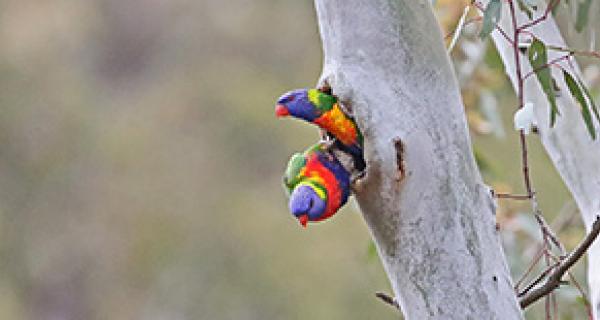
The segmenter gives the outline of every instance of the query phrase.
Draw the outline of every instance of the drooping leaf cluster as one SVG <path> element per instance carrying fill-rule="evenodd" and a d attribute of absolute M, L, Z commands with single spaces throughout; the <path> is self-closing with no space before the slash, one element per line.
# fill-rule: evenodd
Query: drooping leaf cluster
<path fill-rule="evenodd" d="M 586 127 L 592 139 L 596 138 L 597 134 L 594 123 L 594 117 L 600 124 L 600 115 L 595 102 L 590 92 L 584 83 L 575 73 L 571 73 L 562 66 L 548 60 L 548 48 L 543 41 L 534 36 L 532 41 L 527 50 L 527 56 L 536 77 L 550 105 L 550 126 L 554 126 L 558 115 L 560 115 L 556 99 L 559 90 L 553 77 L 550 68 L 557 67 L 562 70 L 564 80 L 570 93 L 581 108 L 582 117 Z M 487 37 L 495 28 L 501 17 L 502 7 L 502 0 L 490 0 L 484 10 L 483 15 L 483 21 L 480 36 L 482 39 Z M 583 31 L 588 23 L 589 10 L 591 5 L 592 0 L 582 0 L 580 1 L 567 2 L 567 6 L 576 5 L 577 17 L 576 15 L 575 29 L 579 32 Z M 517 5 L 520 10 L 527 15 L 530 20 L 537 24 L 541 19 L 534 20 L 534 13 L 539 9 L 536 0 L 516 0 Z M 552 3 L 548 5 L 554 5 L 551 9 L 556 10 L 558 6 Z M 564 58 L 568 59 L 576 51 L 569 52 L 569 56 Z"/>
<path fill-rule="evenodd" d="M 552 127 L 555 124 L 556 116 L 560 114 L 556 102 L 557 90 L 554 85 L 556 82 L 552 76 L 550 71 L 550 67 L 554 66 L 562 69 L 564 80 L 568 88 L 570 93 L 580 106 L 582 117 L 592 139 L 595 139 L 597 135 L 592 114 L 593 113 L 597 121 L 600 123 L 600 114 L 593 98 L 583 81 L 574 73 L 572 74 L 560 65 L 550 65 L 547 58 L 547 46 L 540 40 L 535 37 L 528 51 L 528 56 L 530 63 L 543 90 L 550 104 L 550 123 Z"/>

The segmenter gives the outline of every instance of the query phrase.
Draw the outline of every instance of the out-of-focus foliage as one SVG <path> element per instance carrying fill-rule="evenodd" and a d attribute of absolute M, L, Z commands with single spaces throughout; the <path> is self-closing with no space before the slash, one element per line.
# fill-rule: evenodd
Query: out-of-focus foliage
<path fill-rule="evenodd" d="M 500 193 L 523 193 L 524 189 L 520 164 L 520 150 L 517 132 L 512 128 L 512 118 L 517 108 L 515 94 L 506 77 L 502 63 L 490 40 L 483 42 L 477 40 L 483 23 L 477 20 L 476 10 L 471 9 L 462 33 L 451 54 L 459 82 L 474 143 L 476 159 L 485 181 Z M 529 147 L 529 161 L 532 178 L 542 212 L 551 225 L 556 227 L 560 238 L 568 250 L 573 248 L 584 235 L 577 209 L 544 152 L 537 135 L 529 135 L 527 139 Z M 516 281 L 527 269 L 537 253 L 541 242 L 540 229 L 533 216 L 528 201 L 498 200 L 497 218 L 513 277 Z M 562 286 L 557 292 L 558 319 L 583 319 L 587 316 L 585 307 L 577 289 L 572 286 Z M 436 12 L 448 41 L 469 1 L 439 1 L 436 6 Z M 597 60 L 583 57 L 580 61 L 591 96 L 597 99 L 600 86 L 600 73 Z M 571 47 L 598 50 L 586 46 L 593 33 L 599 31 L 600 25 L 579 35 L 568 34 L 567 40 Z M 569 5 L 562 0 L 557 14 L 561 25 L 567 27 L 575 25 L 575 17 L 568 14 Z M 545 319 L 544 302 L 540 301 L 526 311 L 526 319 Z M 587 292 L 584 265 L 581 261 L 574 270 L 575 277 Z M 535 268 L 527 283 L 544 269 L 545 263 L 542 258 L 541 263 Z M 502 128 L 498 130 L 498 122 Z"/>
<path fill-rule="evenodd" d="M 587 25 L 588 23 L 588 18 L 590 14 L 590 9 L 592 2 L 591 0 L 584 0 L 582 1 L 577 1 L 577 11 L 575 28 L 578 32 L 582 32 Z"/>
<path fill-rule="evenodd" d="M 495 28 L 496 25 L 500 19 L 502 11 L 502 2 L 499 0 L 490 0 L 484 10 L 483 15 L 483 21 L 480 33 L 479 35 L 481 39 L 485 39 Z"/>
<path fill-rule="evenodd" d="M 5 0 L 0 3 L 0 229 L 0 319 L 397 319 L 395 311 L 373 298 L 374 291 L 390 289 L 371 245 L 368 232 L 352 202 L 330 222 L 302 230 L 287 211 L 281 178 L 288 156 L 318 139 L 315 129 L 290 120 L 274 120 L 274 99 L 287 89 L 314 85 L 321 69 L 321 51 L 312 3 L 303 1 L 129 0 L 74 1 L 60 0 L 36 1 Z M 515 101 L 493 49 L 477 39 L 477 24 L 466 25 L 453 54 L 471 128 L 486 181 L 500 191 L 521 190 L 517 139 L 510 127 Z M 528 206 L 501 200 L 498 218 L 515 274 L 523 270 L 533 236 L 525 233 Z M 533 136 L 531 155 L 533 178 L 544 211 L 552 221 L 568 198 L 564 188 Z M 441 23 L 450 30 L 464 8 L 458 1 L 438 1 Z M 561 312 L 580 315 L 582 311 L 572 291 L 562 290 Z M 581 233 L 572 227 L 561 234 L 568 247 L 574 245 Z"/>
<path fill-rule="evenodd" d="M 368 258 L 369 235 L 352 203 L 331 222 L 303 230 L 288 212 L 281 180 L 287 157 L 320 137 L 316 130 L 292 121 L 274 119 L 274 99 L 287 89 L 313 85 L 320 71 L 321 51 L 312 3 L 296 1 L 201 1 L 181 0 L 25 1 L 1 1 L 0 20 L 0 143 L 0 256 L 0 319 L 396 319 L 394 310 L 376 300 L 373 293 L 388 286 L 377 260 Z"/>

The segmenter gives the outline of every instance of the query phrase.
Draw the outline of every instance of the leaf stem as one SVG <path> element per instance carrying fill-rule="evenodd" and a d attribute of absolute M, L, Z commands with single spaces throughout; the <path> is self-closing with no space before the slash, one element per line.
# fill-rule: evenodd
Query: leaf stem
<path fill-rule="evenodd" d="M 546 68 L 553 66 L 560 68 L 562 68 L 563 67 L 555 63 L 562 61 L 563 60 L 567 60 L 572 56 L 572 52 L 568 54 L 552 60 L 545 64 L 533 70 L 526 74 L 523 78 L 524 80 L 538 72 Z"/>
<path fill-rule="evenodd" d="M 521 55 L 518 44 L 519 44 L 519 38 L 521 30 L 517 25 L 516 13 L 513 0 L 508 0 L 512 23 L 513 31 L 513 41 L 512 45 L 515 63 L 517 82 L 517 87 L 518 109 L 522 108 L 524 104 L 524 79 L 521 68 Z M 522 168 L 526 192 L 529 198 L 533 198 L 533 191 L 529 172 L 527 143 L 526 142 L 524 131 L 520 130 L 519 132 L 521 148 L 521 154 Z"/>
<path fill-rule="evenodd" d="M 520 32 L 524 30 L 540 23 L 547 19 L 548 16 L 553 9 L 560 1 L 561 0 L 551 0 L 549 4 L 547 6 L 545 11 L 543 15 L 529 22 L 522 25 L 518 28 L 519 33 Z M 510 3 L 513 0 L 509 0 Z"/>

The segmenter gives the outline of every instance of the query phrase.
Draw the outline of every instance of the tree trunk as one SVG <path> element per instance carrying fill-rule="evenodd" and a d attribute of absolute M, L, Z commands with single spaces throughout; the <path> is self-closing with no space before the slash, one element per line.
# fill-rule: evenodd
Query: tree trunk
<path fill-rule="evenodd" d="M 328 84 L 347 107 L 351 107 L 365 138 L 365 157 L 368 164 L 367 173 L 355 195 L 375 242 L 395 295 L 407 319 L 522 319 L 522 314 L 516 300 L 511 280 L 495 226 L 495 206 L 489 190 L 483 183 L 474 160 L 458 86 L 442 41 L 442 37 L 428 0 L 315 0 L 324 52 L 324 68 L 320 84 Z"/>
<path fill-rule="evenodd" d="M 573 99 L 563 79 L 562 72 L 556 68 L 551 68 L 552 74 L 560 89 L 557 101 L 560 112 L 554 127 L 550 129 L 549 122 L 550 106 L 544 93 L 535 77 L 530 77 L 525 83 L 525 101 L 529 101 L 534 103 L 541 141 L 550 158 L 575 200 L 579 208 L 588 233 L 600 210 L 600 139 L 592 140 L 587 130 L 582 118 L 579 105 Z M 595 320 L 600 318 L 600 244 L 597 240 L 588 251 L 588 281 Z M 515 72 L 515 61 L 511 45 L 497 31 L 493 31 L 492 36 L 493 40 L 503 61 L 508 75 L 514 87 L 518 87 Z M 546 21 L 532 28 L 533 33 L 548 45 L 567 47 L 553 18 L 549 17 Z M 509 12 L 506 6 L 499 24 L 504 31 L 512 36 L 513 30 Z M 523 75 L 532 70 L 525 54 L 521 56 Z M 581 73 L 576 62 L 572 60 L 575 71 L 568 64 L 560 62 L 562 66 L 581 77 Z M 564 53 L 548 50 L 548 61 L 564 55 Z M 525 15 L 517 11 L 517 19 L 519 23 L 529 21 Z M 543 12 L 543 8 L 537 11 Z"/>

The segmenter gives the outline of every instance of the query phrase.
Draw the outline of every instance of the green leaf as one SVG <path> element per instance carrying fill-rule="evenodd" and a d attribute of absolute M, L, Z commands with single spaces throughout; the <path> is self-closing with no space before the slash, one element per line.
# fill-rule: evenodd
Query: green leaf
<path fill-rule="evenodd" d="M 495 29 L 496 25 L 500 19 L 501 15 L 502 7 L 501 0 L 490 0 L 484 11 L 483 24 L 479 37 L 483 39 L 486 37 Z"/>
<path fill-rule="evenodd" d="M 592 110 L 598 122 L 600 122 L 600 114 L 598 110 L 595 102 L 591 94 L 588 89 L 580 78 L 577 78 L 579 85 L 582 89 L 588 100 L 592 108 Z"/>
<path fill-rule="evenodd" d="M 575 28 L 577 32 L 581 32 L 586 26 L 588 22 L 589 13 L 592 0 L 585 0 L 582 2 L 580 2 L 577 8 L 577 14 Z"/>
<path fill-rule="evenodd" d="M 543 90 L 550 104 L 550 126 L 552 127 L 555 123 L 557 115 L 560 115 L 556 102 L 556 97 L 554 88 L 552 84 L 553 82 L 547 59 L 547 52 L 545 44 L 535 37 L 529 49 L 528 56 L 530 63 Z"/>
<path fill-rule="evenodd" d="M 587 102 L 581 89 L 575 79 L 565 70 L 563 70 L 563 75 L 568 88 L 572 95 L 577 100 L 581 107 L 582 116 L 588 130 L 593 140 L 596 138 L 596 134 L 591 113 L 590 112 Z"/>
<path fill-rule="evenodd" d="M 530 20 L 532 20 L 533 16 L 533 12 L 526 0 L 519 0 L 517 1 L 518 7 L 519 9 L 527 15 Z"/>

